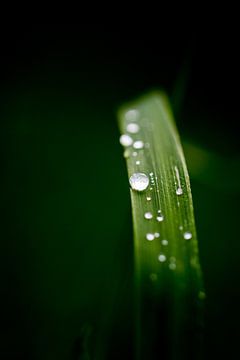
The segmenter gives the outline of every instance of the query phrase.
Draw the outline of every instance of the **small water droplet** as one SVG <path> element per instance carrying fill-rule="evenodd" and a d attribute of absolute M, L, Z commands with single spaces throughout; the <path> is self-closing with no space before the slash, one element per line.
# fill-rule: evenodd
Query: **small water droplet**
<path fill-rule="evenodd" d="M 206 299 L 206 295 L 204 291 L 199 291 L 198 296 L 199 299 L 202 300 Z"/>
<path fill-rule="evenodd" d="M 161 242 L 163 246 L 167 246 L 168 244 L 168 240 L 165 239 L 161 241 Z"/>
<path fill-rule="evenodd" d="M 153 273 L 151 274 L 150 275 L 150 280 L 152 281 L 156 281 L 158 277 L 157 278 L 157 274 Z"/>
<path fill-rule="evenodd" d="M 133 141 L 133 140 L 129 135 L 125 134 L 124 134 L 122 135 L 121 135 L 119 140 L 121 145 L 125 147 L 128 147 L 132 145 Z"/>
<path fill-rule="evenodd" d="M 133 134 L 138 133 L 139 129 L 139 125 L 135 123 L 129 123 L 126 128 L 126 129 L 128 132 Z"/>
<path fill-rule="evenodd" d="M 160 254 L 158 257 L 158 260 L 161 262 L 165 262 L 166 260 L 166 256 L 164 254 Z"/>
<path fill-rule="evenodd" d="M 129 158 L 130 156 L 130 150 L 128 149 L 126 149 L 123 154 L 124 158 Z"/>
<path fill-rule="evenodd" d="M 164 220 L 164 216 L 161 214 L 159 214 L 156 218 L 156 219 L 158 222 L 162 222 Z"/>
<path fill-rule="evenodd" d="M 183 235 L 184 239 L 188 240 L 192 238 L 192 233 L 190 232 L 185 232 Z"/>
<path fill-rule="evenodd" d="M 182 188 L 178 188 L 176 191 L 176 193 L 178 196 L 183 194 L 183 192 Z"/>
<path fill-rule="evenodd" d="M 179 230 L 183 230 L 183 226 L 179 226 Z"/>
<path fill-rule="evenodd" d="M 152 189 L 154 188 L 150 187 L 150 191 L 154 190 Z"/>
<path fill-rule="evenodd" d="M 174 263 L 170 263 L 169 265 L 169 269 L 174 270 L 176 269 L 176 264 Z"/>
<path fill-rule="evenodd" d="M 149 175 L 152 177 L 154 175 L 152 171 Z"/>
<path fill-rule="evenodd" d="M 155 236 L 153 235 L 155 234 L 149 233 L 146 234 L 146 238 L 149 242 L 150 241 L 154 240 Z"/>
<path fill-rule="evenodd" d="M 145 146 L 144 145 L 143 141 L 139 140 L 138 140 L 133 143 L 133 147 L 136 149 L 141 149 Z"/>
<path fill-rule="evenodd" d="M 139 111 L 136 109 L 132 109 L 130 110 L 125 113 L 125 117 L 127 121 L 136 121 L 138 119 L 139 115 Z"/>
<path fill-rule="evenodd" d="M 144 215 L 145 219 L 152 219 L 153 216 L 151 212 L 146 212 Z"/>
<path fill-rule="evenodd" d="M 147 196 L 146 199 L 147 201 L 151 201 L 151 197 L 149 196 Z"/>
<path fill-rule="evenodd" d="M 146 190 L 149 185 L 149 179 L 147 175 L 143 173 L 135 173 L 129 178 L 130 185 L 133 190 L 142 191 Z"/>
<path fill-rule="evenodd" d="M 134 157 L 135 157 L 139 154 L 137 152 L 133 152 L 132 155 Z"/>
<path fill-rule="evenodd" d="M 156 232 L 154 234 L 155 238 L 159 238 L 160 237 L 160 233 Z"/>
<path fill-rule="evenodd" d="M 140 165 L 140 161 L 138 161 L 140 160 L 136 161 L 136 165 Z"/>

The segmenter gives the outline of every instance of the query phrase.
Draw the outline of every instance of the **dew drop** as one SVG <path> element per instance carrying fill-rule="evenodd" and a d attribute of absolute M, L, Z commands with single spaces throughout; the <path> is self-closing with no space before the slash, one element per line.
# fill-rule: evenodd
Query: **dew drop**
<path fill-rule="evenodd" d="M 153 216 L 151 212 L 146 212 L 144 215 L 145 219 L 152 219 Z"/>
<path fill-rule="evenodd" d="M 121 145 L 125 147 L 131 146 L 133 142 L 133 140 L 129 135 L 125 134 L 124 134 L 120 136 L 120 140 L 119 140 Z"/>
<path fill-rule="evenodd" d="M 171 270 L 175 270 L 176 268 L 176 264 L 174 263 L 170 263 L 169 266 L 170 271 Z"/>
<path fill-rule="evenodd" d="M 150 280 L 152 281 L 156 281 L 157 279 L 157 274 L 153 273 L 151 274 L 150 275 Z"/>
<path fill-rule="evenodd" d="M 206 295 L 204 291 L 199 291 L 198 296 L 198 297 L 200 300 L 204 300 L 206 297 Z"/>
<path fill-rule="evenodd" d="M 154 175 L 152 171 L 149 175 L 152 177 Z"/>
<path fill-rule="evenodd" d="M 139 154 L 137 152 L 133 152 L 132 155 L 134 157 L 135 157 Z"/>
<path fill-rule="evenodd" d="M 139 140 L 138 140 L 133 143 L 133 147 L 136 149 L 141 149 L 145 146 L 144 145 L 143 141 Z"/>
<path fill-rule="evenodd" d="M 142 191 L 146 190 L 149 185 L 149 179 L 147 175 L 143 173 L 135 173 L 130 177 L 129 181 L 130 185 L 133 190 Z"/>
<path fill-rule="evenodd" d="M 190 232 L 185 232 L 183 235 L 184 239 L 188 240 L 192 238 L 192 233 Z"/>
<path fill-rule="evenodd" d="M 138 133 L 139 129 L 139 125 L 135 123 L 129 123 L 126 128 L 126 130 L 130 133 L 134 134 Z"/>
<path fill-rule="evenodd" d="M 136 161 L 136 165 L 140 165 L 140 161 L 138 161 L 140 160 Z"/>
<path fill-rule="evenodd" d="M 160 237 L 160 233 L 156 232 L 154 234 L 155 238 L 159 238 Z"/>
<path fill-rule="evenodd" d="M 161 262 L 165 262 L 166 260 L 166 256 L 164 254 L 160 254 L 158 257 L 158 260 Z"/>
<path fill-rule="evenodd" d="M 125 117 L 127 121 L 136 121 L 138 119 L 139 115 L 139 111 L 136 109 L 132 109 L 130 110 L 125 113 Z"/>
<path fill-rule="evenodd" d="M 154 188 L 150 187 L 150 191 L 154 190 L 152 189 Z"/>
<path fill-rule="evenodd" d="M 147 201 L 151 201 L 151 197 L 149 196 L 147 196 L 146 199 Z"/>
<path fill-rule="evenodd" d="M 156 219 L 158 222 L 162 222 L 164 220 L 164 216 L 161 214 L 159 214 L 156 218 Z"/>
<path fill-rule="evenodd" d="M 146 238 L 149 242 L 150 241 L 154 240 L 155 236 L 154 238 L 154 234 L 150 233 L 148 233 L 146 234 Z"/>
<path fill-rule="evenodd" d="M 179 226 L 179 230 L 183 230 L 183 226 L 181 226 L 183 225 Z"/>
<path fill-rule="evenodd" d="M 168 240 L 165 239 L 161 241 L 161 242 L 163 246 L 167 246 L 168 244 Z"/>
<path fill-rule="evenodd" d="M 126 149 L 123 154 L 124 158 L 129 158 L 130 154 L 130 153 L 129 149 Z"/>
<path fill-rule="evenodd" d="M 176 193 L 178 196 L 183 194 L 183 192 L 182 188 L 178 188 L 176 191 Z"/>

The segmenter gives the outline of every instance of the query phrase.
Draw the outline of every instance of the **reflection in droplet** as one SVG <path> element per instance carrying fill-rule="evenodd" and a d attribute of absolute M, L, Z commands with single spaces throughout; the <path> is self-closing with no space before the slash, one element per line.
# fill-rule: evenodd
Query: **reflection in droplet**
<path fill-rule="evenodd" d="M 121 145 L 125 147 L 131 146 L 133 142 L 133 140 L 129 135 L 125 134 L 121 135 L 119 140 Z"/>
<path fill-rule="evenodd" d="M 139 125 L 135 123 L 129 123 L 126 128 L 126 130 L 130 133 L 134 134 L 138 132 L 139 130 Z"/>
<path fill-rule="evenodd" d="M 143 141 L 139 140 L 138 140 L 134 142 L 133 145 L 134 149 L 141 149 L 145 146 L 144 145 Z"/>
<path fill-rule="evenodd" d="M 154 238 L 154 234 L 150 233 L 148 233 L 146 234 L 146 238 L 149 242 L 150 241 L 154 240 L 155 236 Z"/>
<path fill-rule="evenodd" d="M 143 173 L 135 173 L 130 177 L 129 181 L 130 185 L 133 190 L 142 191 L 146 190 L 149 185 L 149 179 L 147 175 Z"/>
<path fill-rule="evenodd" d="M 183 235 L 184 239 L 188 240 L 192 238 L 192 233 L 190 232 L 185 232 Z"/>
<path fill-rule="evenodd" d="M 145 219 L 152 219 L 153 216 L 151 212 L 146 212 L 144 215 Z"/>
<path fill-rule="evenodd" d="M 160 254 L 158 257 L 158 260 L 161 262 L 165 262 L 166 260 L 166 256 L 164 254 Z"/>

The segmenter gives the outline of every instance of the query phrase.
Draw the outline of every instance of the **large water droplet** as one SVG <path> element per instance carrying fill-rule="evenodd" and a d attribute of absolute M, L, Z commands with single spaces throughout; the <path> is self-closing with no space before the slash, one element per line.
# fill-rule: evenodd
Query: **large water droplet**
<path fill-rule="evenodd" d="M 146 234 L 146 238 L 149 242 L 150 241 L 154 240 L 155 236 L 153 235 L 155 234 L 149 233 Z"/>
<path fill-rule="evenodd" d="M 161 262 L 165 262 L 166 260 L 166 256 L 164 254 L 160 254 L 158 257 L 158 260 Z"/>
<path fill-rule="evenodd" d="M 133 143 L 133 147 L 136 149 L 141 149 L 145 146 L 144 145 L 143 141 L 139 140 L 138 140 Z"/>
<path fill-rule="evenodd" d="M 126 129 L 128 132 L 133 134 L 138 133 L 139 129 L 139 125 L 135 123 L 129 123 L 126 128 Z"/>
<path fill-rule="evenodd" d="M 124 134 L 120 136 L 120 140 L 119 140 L 121 145 L 125 147 L 131 146 L 133 142 L 133 140 L 129 135 L 125 134 Z"/>
<path fill-rule="evenodd" d="M 134 173 L 130 178 L 129 180 L 131 188 L 138 191 L 142 191 L 146 190 L 149 185 L 149 179 L 147 175 L 143 173 Z"/>
<path fill-rule="evenodd" d="M 185 232 L 183 235 L 184 239 L 188 240 L 192 238 L 192 233 L 190 232 Z"/>
<path fill-rule="evenodd" d="M 144 215 L 145 219 L 152 219 L 153 216 L 151 212 L 146 212 Z"/>
<path fill-rule="evenodd" d="M 136 121 L 138 119 L 139 115 L 139 111 L 136 109 L 132 109 L 130 110 L 125 113 L 125 117 L 127 121 Z"/>

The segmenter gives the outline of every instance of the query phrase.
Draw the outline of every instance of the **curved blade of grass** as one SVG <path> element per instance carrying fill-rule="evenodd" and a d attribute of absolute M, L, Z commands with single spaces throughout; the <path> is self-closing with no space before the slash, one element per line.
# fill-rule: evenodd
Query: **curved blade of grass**
<path fill-rule="evenodd" d="M 149 176 L 150 182 L 149 187 L 141 193 L 131 189 L 131 196 L 134 230 L 135 268 L 136 290 L 136 359 L 201 359 L 201 335 L 203 315 L 202 313 L 204 293 L 198 255 L 198 248 L 189 178 L 181 145 L 167 98 L 163 93 L 152 93 L 122 108 L 119 112 L 119 124 L 121 133 L 126 135 L 129 123 L 138 123 L 140 132 L 134 134 L 130 134 L 134 141 L 142 139 L 145 148 L 137 150 L 133 146 L 126 148 L 124 154 L 126 158 L 129 177 L 135 173 L 141 172 Z M 149 211 L 152 215 L 152 219 L 145 219 L 144 214 Z M 146 234 L 153 234 L 155 238 L 151 241 L 146 239 Z"/>

